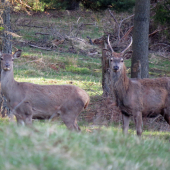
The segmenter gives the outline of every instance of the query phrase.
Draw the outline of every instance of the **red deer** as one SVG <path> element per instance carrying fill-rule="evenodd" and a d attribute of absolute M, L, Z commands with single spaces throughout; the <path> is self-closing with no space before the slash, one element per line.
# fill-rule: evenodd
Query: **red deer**
<path fill-rule="evenodd" d="M 1 76 L 1 89 L 8 102 L 9 107 L 16 117 L 18 123 L 32 124 L 32 118 L 37 117 L 43 118 L 44 117 L 52 117 L 59 114 L 63 122 L 64 122 L 68 129 L 75 130 L 79 131 L 80 129 L 77 123 L 77 118 L 81 111 L 88 106 L 90 99 L 87 93 L 83 90 L 76 86 L 72 85 L 39 85 L 31 83 L 23 82 L 18 82 L 14 80 L 13 71 L 13 60 L 21 56 L 21 50 L 17 50 L 14 54 L 6 54 L 0 53 L 1 59 L 1 69 L 2 67 Z"/>
<path fill-rule="evenodd" d="M 142 132 L 142 116 L 156 115 L 161 114 L 167 122 L 169 125 L 170 123 L 170 78 L 166 77 L 162 78 L 157 78 L 151 79 L 147 78 L 141 79 L 136 79 L 128 78 L 127 74 L 126 73 L 126 67 L 124 63 L 124 59 L 127 58 L 125 51 L 129 48 L 132 43 L 132 39 L 131 38 L 131 43 L 129 45 L 123 52 L 119 53 L 114 52 L 114 51 L 111 46 L 109 40 L 109 35 L 108 38 L 108 44 L 112 52 L 110 58 L 110 65 L 112 80 L 113 92 L 116 98 L 119 107 L 122 113 L 123 123 L 123 130 L 126 135 L 127 135 L 129 126 L 130 116 L 134 116 L 135 123 L 136 127 L 137 135 L 141 136 Z"/>

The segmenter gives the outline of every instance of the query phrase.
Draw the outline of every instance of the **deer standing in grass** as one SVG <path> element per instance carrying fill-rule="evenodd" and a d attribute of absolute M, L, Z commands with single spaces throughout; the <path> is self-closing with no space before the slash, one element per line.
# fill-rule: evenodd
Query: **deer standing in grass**
<path fill-rule="evenodd" d="M 111 46 L 109 40 L 109 35 L 108 38 L 108 44 L 112 52 L 110 58 L 111 75 L 113 90 L 113 92 L 116 97 L 117 102 L 120 109 L 122 113 L 123 123 L 123 130 L 126 135 L 127 135 L 129 126 L 130 116 L 134 116 L 135 123 L 136 127 L 137 135 L 141 136 L 142 132 L 142 116 L 149 116 L 161 114 L 167 122 L 169 125 L 170 123 L 170 78 L 166 77 L 162 78 L 147 79 L 149 78 L 141 79 L 136 79 L 128 78 L 127 74 L 126 73 L 126 68 L 124 62 L 124 60 L 127 56 L 125 52 L 131 45 L 132 44 L 132 40 L 131 38 L 131 43 L 129 45 L 123 52 L 119 53 L 114 52 L 114 51 Z"/>
<path fill-rule="evenodd" d="M 83 90 L 76 86 L 70 85 L 39 85 L 31 83 L 23 82 L 18 82 L 14 80 L 13 71 L 13 60 L 21 56 L 21 50 L 17 50 L 14 54 L 6 54 L 0 53 L 1 59 L 1 69 L 2 67 L 1 76 L 1 86 L 2 92 L 6 98 L 8 102 L 10 108 L 16 117 L 18 123 L 32 124 L 32 118 L 36 117 L 43 118 L 49 118 L 54 116 L 60 114 L 62 121 L 64 122 L 68 129 L 73 130 L 79 131 L 80 129 L 77 123 L 77 118 L 81 111 L 88 106 L 90 100 L 88 94 Z"/>

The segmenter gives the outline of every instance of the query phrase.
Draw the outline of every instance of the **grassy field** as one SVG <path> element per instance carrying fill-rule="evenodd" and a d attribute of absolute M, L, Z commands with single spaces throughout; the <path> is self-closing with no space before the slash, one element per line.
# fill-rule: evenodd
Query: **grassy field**
<path fill-rule="evenodd" d="M 18 169 L 29 170 L 54 170 L 58 169 L 67 170 L 104 170 L 127 170 L 131 169 L 136 170 L 166 170 L 170 169 L 170 165 L 169 132 L 151 131 L 147 128 L 145 128 L 141 139 L 138 138 L 134 129 L 134 123 L 130 126 L 129 135 L 125 137 L 122 133 L 119 125 L 115 124 L 108 126 L 98 126 L 88 122 L 79 122 L 82 133 L 69 132 L 61 122 L 35 121 L 32 127 L 17 126 L 15 122 L 10 122 L 6 119 L 0 118 L 0 170 L 14 170 Z M 106 26 L 106 19 L 111 20 L 108 15 L 94 14 L 90 12 L 69 14 L 65 11 L 58 13 L 53 13 L 53 18 L 48 14 L 31 16 L 16 14 L 12 14 L 12 27 L 21 37 L 18 38 L 14 37 L 13 48 L 19 49 L 23 50 L 21 58 L 14 61 L 14 76 L 17 81 L 21 81 L 30 82 L 38 84 L 73 84 L 85 89 L 92 99 L 90 108 L 96 105 L 95 101 L 93 97 L 102 95 L 101 78 L 102 73 L 101 66 L 101 58 L 90 56 L 82 50 L 78 50 L 75 52 L 69 52 L 71 46 L 68 41 L 61 44 L 49 51 L 29 47 L 29 44 L 35 44 L 44 47 L 60 34 L 60 36 L 75 36 L 79 30 L 78 37 L 87 41 L 86 37 L 96 38 L 101 37 L 104 33 L 104 29 Z M 150 69 L 150 77 L 170 76 L 170 65 L 169 58 L 164 58 L 158 53 L 149 55 Z M 87 25 L 78 30 L 78 21 Z M 130 69 L 130 59 L 126 63 L 127 68 Z M 35 33 L 49 33 L 48 36 L 37 34 Z M 36 28 L 35 25 L 40 26 L 44 28 Z M 110 22 L 107 27 L 111 27 Z"/>
<path fill-rule="evenodd" d="M 25 81 L 40 84 L 73 84 L 79 86 L 84 89 L 91 95 L 102 94 L 101 81 L 101 68 L 100 59 L 94 59 L 89 57 L 89 62 L 82 61 L 82 58 L 86 58 L 84 59 L 87 60 L 87 57 L 84 56 L 66 53 L 62 54 L 58 54 L 58 52 L 46 52 L 38 50 L 26 48 L 19 48 L 23 50 L 23 51 L 22 55 L 20 59 L 15 60 L 14 67 L 14 74 L 17 81 Z"/>
<path fill-rule="evenodd" d="M 0 156 L 0 165 L 2 170 L 14 170 L 18 169 L 31 170 L 54 170 L 58 169 L 67 170 L 104 170 L 102 169 L 111 170 L 119 169 L 126 170 L 124 169 L 143 170 L 165 170 L 170 168 L 170 154 L 169 143 L 165 137 L 170 135 L 166 133 L 157 134 L 159 133 L 152 134 L 150 131 L 149 135 L 145 132 L 141 140 L 132 133 L 127 136 L 122 135 L 120 130 L 113 127 L 88 127 L 82 126 L 82 133 L 70 132 L 63 125 L 54 123 L 44 122 L 34 122 L 34 127 L 26 127 L 18 126 L 15 124 L 9 123 L 3 120 L 0 120 L 0 145 L 1 149 Z"/>

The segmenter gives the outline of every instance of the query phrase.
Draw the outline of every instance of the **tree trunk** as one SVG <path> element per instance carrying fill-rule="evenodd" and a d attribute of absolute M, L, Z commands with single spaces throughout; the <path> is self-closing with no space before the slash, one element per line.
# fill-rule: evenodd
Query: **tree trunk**
<path fill-rule="evenodd" d="M 10 34 L 11 30 L 10 15 L 10 6 L 8 1 L 6 0 L 5 3 L 3 14 L 2 16 L 3 20 L 3 24 L 4 30 L 3 35 L 2 50 L 3 53 L 10 53 L 11 55 L 12 51 L 12 35 Z"/>
<path fill-rule="evenodd" d="M 2 23 L 2 27 L 4 28 L 2 35 L 3 38 L 1 47 L 2 53 L 10 53 L 11 55 L 12 51 L 12 35 L 10 34 L 11 30 L 10 15 L 10 6 L 8 0 L 1 0 L 1 1 L 3 8 L 3 13 L 1 18 L 4 20 L 0 23 Z M 10 111 L 6 103 L 6 98 L 3 96 L 1 96 L 1 90 L 0 93 L 1 101 L 3 97 L 3 109 L 1 113 L 3 115 L 5 112 L 6 109 L 7 111 L 6 110 L 7 115 L 10 115 Z M 0 61 L 0 73 L 1 71 L 1 59 Z M 0 108 L 2 104 L 2 100 L 0 106 Z M 0 75 L 0 80 L 1 78 L 1 73 Z"/>
<path fill-rule="evenodd" d="M 109 59 L 107 55 L 105 50 L 102 50 L 102 81 L 103 95 L 104 97 L 108 97 L 110 93 L 109 83 L 111 82 L 110 79 L 109 66 L 110 68 L 109 63 Z M 103 49 L 107 49 L 107 44 L 105 42 L 104 40 Z"/>
<path fill-rule="evenodd" d="M 11 32 L 10 14 L 10 6 L 8 1 L 6 0 L 1 0 L 2 6 L 1 4 L 3 12 L 2 17 L 3 21 L 1 23 L 3 24 L 1 25 L 4 29 L 2 33 L 2 37 L 3 37 L 2 41 L 1 48 L 2 53 L 12 53 L 12 38 L 11 34 L 8 33 Z M 1 59 L 0 61 L 0 72 L 1 70 Z"/>
<path fill-rule="evenodd" d="M 132 45 L 133 52 L 132 57 L 131 76 L 133 78 L 140 78 L 139 71 L 140 68 L 136 68 L 136 66 L 141 65 L 141 78 L 145 78 L 149 77 L 148 70 L 148 39 L 149 29 L 150 11 L 150 0 L 136 0 L 135 9 L 134 25 L 133 34 L 133 47 Z"/>

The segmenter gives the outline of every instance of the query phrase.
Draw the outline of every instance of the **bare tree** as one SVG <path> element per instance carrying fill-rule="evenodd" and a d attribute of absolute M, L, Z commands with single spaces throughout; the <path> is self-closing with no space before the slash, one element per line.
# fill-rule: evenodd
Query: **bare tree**
<path fill-rule="evenodd" d="M 133 44 L 132 48 L 133 52 L 132 56 L 131 75 L 132 78 L 136 78 L 138 76 L 139 78 L 139 75 L 136 74 L 139 72 L 137 67 L 136 69 L 136 65 L 141 65 L 141 78 L 145 78 L 149 77 L 148 70 L 148 40 L 149 28 L 150 10 L 150 0 L 136 0 L 135 9 L 134 23 L 133 36 Z"/>
<path fill-rule="evenodd" d="M 0 12 L 1 18 L 0 16 L 1 20 L 1 26 L 4 28 L 2 34 L 2 41 L 1 48 L 0 50 L 4 53 L 10 53 L 11 55 L 12 51 L 12 43 L 11 39 L 12 40 L 11 30 L 10 13 L 10 4 L 8 0 L 1 0 L 1 14 Z M 1 91 L 0 94 L 0 102 L 1 100 L 0 108 L 2 104 L 2 100 L 3 102 L 3 107 L 2 105 L 3 109 L 2 112 L 1 112 L 4 117 L 4 112 L 6 108 L 8 116 L 10 114 L 9 109 L 6 103 L 6 99 L 2 94 L 1 96 Z M 0 61 L 0 72 L 1 70 L 1 59 Z M 1 80 L 1 75 L 0 78 Z"/>
<path fill-rule="evenodd" d="M 11 30 L 10 15 L 10 5 L 8 0 L 1 0 L 1 26 L 4 28 L 2 34 L 2 40 L 1 49 L 3 53 L 12 53 L 12 35 L 10 34 Z M 0 62 L 1 64 L 1 60 Z M 0 69 L 1 71 L 1 67 Z"/>

